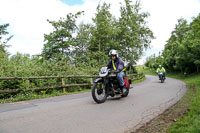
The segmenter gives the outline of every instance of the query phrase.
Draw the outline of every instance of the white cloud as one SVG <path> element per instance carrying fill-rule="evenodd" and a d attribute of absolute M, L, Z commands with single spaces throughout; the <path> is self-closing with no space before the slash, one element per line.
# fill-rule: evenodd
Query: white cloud
<path fill-rule="evenodd" d="M 52 26 L 45 20 L 57 20 L 61 17 L 65 17 L 69 12 L 75 13 L 78 11 L 85 11 L 85 15 L 80 18 L 86 23 L 91 22 L 91 18 L 95 16 L 97 4 L 105 2 L 111 4 L 111 13 L 118 17 L 120 13 L 119 10 L 120 2 L 124 3 L 124 0 L 117 0 L 113 1 L 109 0 L 84 0 L 84 5 L 69 6 L 63 3 L 59 0 L 0 0 L 0 6 L 1 4 L 0 13 L 0 24 L 9 23 L 10 25 L 8 29 L 9 33 L 14 36 L 8 43 L 13 46 L 8 49 L 10 53 L 14 54 L 17 52 L 24 53 L 28 53 L 32 55 L 41 53 L 43 46 L 44 34 L 47 34 L 52 31 Z M 200 11 L 200 2 L 197 0 L 191 0 L 193 1 L 185 0 L 141 0 L 141 5 L 142 11 L 149 12 L 151 16 L 147 19 L 149 23 L 148 24 L 152 31 L 154 32 L 156 39 L 152 41 L 152 50 L 148 50 L 146 56 L 157 51 L 161 51 L 164 47 L 167 40 L 170 36 L 171 31 L 173 30 L 178 19 L 181 17 L 191 21 L 191 17 L 196 17 Z M 144 57 L 142 60 L 144 60 L 145 56 Z"/>
<path fill-rule="evenodd" d="M 47 19 L 52 20 L 57 20 L 61 17 L 65 17 L 69 12 L 74 13 L 85 10 L 83 11 L 85 11 L 84 19 L 85 18 L 84 22 L 91 22 L 91 19 L 94 15 L 98 1 L 96 0 L 85 0 L 83 5 L 81 5 L 69 6 L 63 3 L 59 0 L 0 0 L 0 6 L 1 4 L 0 13 L 0 24 L 2 24 L 9 23 L 10 25 L 8 29 L 8 31 L 11 35 L 15 36 L 9 41 L 8 45 L 12 45 L 11 46 L 8 50 L 11 54 L 15 54 L 17 52 L 24 53 L 28 53 L 32 55 L 41 53 L 42 47 L 43 49 L 44 34 L 47 34 L 52 31 L 52 26 L 47 21 Z"/>
<path fill-rule="evenodd" d="M 17 52 L 23 53 L 36 54 L 40 53 L 43 46 L 43 37 L 44 33 L 49 33 L 52 29 L 50 25 L 46 20 L 49 19 L 56 19 L 63 15 L 63 14 L 67 12 L 67 6 L 58 1 L 54 0 L 41 0 L 43 1 L 37 0 L 0 0 L 0 4 L 2 8 L 0 8 L 0 20 L 3 20 L 4 23 L 8 23 L 10 24 L 9 33 L 15 36 L 9 41 L 9 44 L 13 46 L 9 48 L 9 53 L 10 51 L 13 55 Z"/>

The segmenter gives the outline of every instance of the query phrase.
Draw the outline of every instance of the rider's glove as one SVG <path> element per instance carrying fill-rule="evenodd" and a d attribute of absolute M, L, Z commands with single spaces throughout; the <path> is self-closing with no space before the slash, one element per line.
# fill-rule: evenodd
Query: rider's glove
<path fill-rule="evenodd" d="M 119 73 L 119 70 L 115 70 L 117 71 L 114 71 L 114 73 Z"/>
<path fill-rule="evenodd" d="M 114 73 L 116 71 L 114 70 L 110 70 L 110 73 Z"/>

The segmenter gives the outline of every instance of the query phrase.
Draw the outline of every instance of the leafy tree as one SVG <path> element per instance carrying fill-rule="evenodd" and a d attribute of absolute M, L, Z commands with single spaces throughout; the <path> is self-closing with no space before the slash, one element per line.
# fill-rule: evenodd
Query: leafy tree
<path fill-rule="evenodd" d="M 4 39 L 3 36 L 7 35 L 8 33 L 6 30 L 9 25 L 10 24 L 2 24 L 4 25 L 0 25 L 0 44 L 2 48 L 5 48 L 7 43 L 13 36 L 7 37 L 9 38 Z M 4 51 L 5 51 L 5 50 L 4 49 Z"/>
<path fill-rule="evenodd" d="M 140 13 L 140 4 L 137 0 L 135 4 L 131 5 L 131 0 L 125 0 L 125 6 L 122 5 L 120 10 L 121 14 L 121 16 L 119 19 L 118 25 L 119 27 L 119 33 L 117 37 L 118 39 L 119 45 L 118 49 L 122 50 L 121 51 L 122 56 L 126 59 L 126 61 L 131 63 L 132 64 L 133 64 L 142 56 L 143 50 L 150 47 L 151 38 L 152 40 L 154 37 L 152 31 L 148 28 L 146 18 L 150 15 L 147 13 L 143 13 L 145 12 Z"/>
<path fill-rule="evenodd" d="M 98 5 L 97 10 L 96 16 L 92 19 L 94 24 L 91 28 L 91 32 L 90 45 L 88 48 L 91 53 L 92 53 L 90 58 L 93 59 L 97 60 L 100 64 L 104 64 L 107 63 L 108 57 L 108 53 L 111 48 L 117 47 L 116 44 L 113 39 L 115 35 L 115 30 L 113 24 L 113 17 L 111 13 L 109 12 L 110 6 L 110 4 L 103 3 L 103 5 L 102 6 Z"/>
<path fill-rule="evenodd" d="M 168 40 L 166 46 L 165 44 L 165 48 L 163 52 L 164 59 L 164 63 L 165 67 L 171 70 L 181 70 L 182 72 L 185 71 L 186 66 L 185 65 L 185 52 L 186 52 L 184 48 L 183 44 L 185 37 L 189 30 L 189 25 L 188 25 L 186 20 L 182 18 L 178 20 L 178 24 L 176 24 L 174 31 L 172 31 L 170 39 Z"/>
<path fill-rule="evenodd" d="M 146 66 L 152 69 L 157 69 L 159 65 L 163 65 L 163 57 L 164 56 L 160 55 L 160 52 L 158 57 L 155 56 L 157 55 L 154 54 L 149 57 L 148 56 L 145 63 L 145 67 Z"/>
<path fill-rule="evenodd" d="M 71 55 L 73 58 L 75 66 L 89 65 L 90 59 L 89 60 L 88 55 L 89 50 L 88 48 L 90 45 L 90 35 L 91 37 L 90 31 L 91 25 L 89 24 L 85 24 L 81 23 L 78 28 L 77 33 L 77 35 L 75 39 L 75 43 L 73 49 L 73 51 Z"/>
<path fill-rule="evenodd" d="M 14 36 L 11 36 L 7 38 L 5 36 L 9 33 L 6 31 L 8 26 L 10 25 L 8 24 L 2 24 L 4 25 L 0 25 L 0 63 L 1 61 L 0 66 L 0 76 L 3 75 L 4 71 L 6 71 L 7 68 L 6 68 L 8 61 L 8 52 L 6 50 L 7 46 L 8 48 L 7 42 Z"/>
<path fill-rule="evenodd" d="M 108 55 L 109 50 L 111 49 L 115 49 L 119 51 L 121 57 L 125 59 L 129 64 L 131 66 L 141 57 L 144 49 L 149 47 L 151 41 L 154 37 L 152 32 L 148 27 L 146 24 L 147 23 L 145 19 L 147 18 L 149 14 L 147 13 L 140 13 L 140 6 L 139 2 L 134 3 L 136 4 L 131 5 L 131 1 L 129 0 L 125 0 L 125 6 L 121 5 L 121 16 L 118 20 L 109 13 L 110 6 L 105 3 L 100 7 L 99 5 L 97 8 L 97 13 L 93 21 L 95 25 L 92 27 L 91 32 L 92 36 L 91 37 L 91 44 L 89 48 L 89 51 L 94 51 L 93 57 L 99 61 L 101 58 L 103 61 L 103 63 L 105 63 L 107 59 L 105 55 Z M 99 59 L 97 58 L 102 57 Z"/>
<path fill-rule="evenodd" d="M 68 14 L 66 18 L 60 18 L 59 22 L 47 20 L 54 28 L 54 31 L 52 32 L 48 35 L 45 34 L 44 37 L 46 42 L 42 51 L 42 57 L 47 60 L 63 60 L 70 61 L 70 60 L 69 56 L 71 52 L 70 48 L 74 45 L 74 39 L 73 34 L 76 32 L 77 28 L 76 23 L 76 19 L 84 12 L 78 12 L 78 13 L 74 15 L 71 13 Z"/>
<path fill-rule="evenodd" d="M 194 65 L 196 67 L 196 71 L 199 72 L 200 62 L 200 14 L 195 18 L 194 19 L 190 25 L 191 30 L 188 33 L 186 37 L 187 37 L 185 42 L 184 44 L 188 50 L 190 54 L 191 67 L 192 69 Z M 194 71 L 193 69 L 192 71 Z"/>

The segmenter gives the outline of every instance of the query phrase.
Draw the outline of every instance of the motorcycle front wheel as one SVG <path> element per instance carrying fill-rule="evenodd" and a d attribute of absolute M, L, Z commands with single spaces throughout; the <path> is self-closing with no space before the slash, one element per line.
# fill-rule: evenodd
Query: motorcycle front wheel
<path fill-rule="evenodd" d="M 164 77 L 161 78 L 161 83 L 164 83 Z"/>
<path fill-rule="evenodd" d="M 107 93 L 106 93 L 104 84 L 101 82 L 95 82 L 94 84 L 93 82 L 92 92 L 92 96 L 95 102 L 98 103 L 104 103 L 107 99 Z"/>

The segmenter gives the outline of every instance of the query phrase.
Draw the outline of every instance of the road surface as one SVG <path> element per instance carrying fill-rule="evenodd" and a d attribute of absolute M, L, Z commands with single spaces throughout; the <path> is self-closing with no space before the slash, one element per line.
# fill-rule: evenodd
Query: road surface
<path fill-rule="evenodd" d="M 109 98 L 105 103 L 101 104 L 96 104 L 92 98 L 91 93 L 86 93 L 53 97 L 49 98 L 26 101 L 14 103 L 0 104 L 0 133 L 122 133 L 131 131 L 138 128 L 143 124 L 155 117 L 161 113 L 169 107 L 174 104 L 185 94 L 186 90 L 186 85 L 182 81 L 170 78 L 167 78 L 166 82 L 162 83 L 158 80 L 158 77 L 152 76 L 146 76 L 146 80 L 140 83 L 134 84 L 127 98 L 122 98 L 118 97 L 114 98 Z"/>

